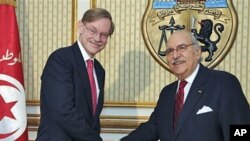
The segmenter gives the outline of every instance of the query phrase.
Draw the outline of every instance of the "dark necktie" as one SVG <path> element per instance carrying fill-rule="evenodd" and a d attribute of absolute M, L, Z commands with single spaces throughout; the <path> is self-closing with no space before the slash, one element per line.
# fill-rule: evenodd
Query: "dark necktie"
<path fill-rule="evenodd" d="M 95 81 L 93 73 L 93 60 L 89 60 L 91 59 L 87 60 L 87 69 L 89 78 L 90 84 L 91 89 L 92 101 L 93 115 L 95 115 L 96 108 L 97 98 L 97 92 L 96 88 Z"/>
<path fill-rule="evenodd" d="M 179 87 L 176 98 L 175 102 L 174 117 L 174 123 L 173 127 L 175 128 L 178 120 L 179 115 L 182 110 L 184 97 L 184 87 L 186 86 L 187 82 L 185 81 L 181 81 Z"/>

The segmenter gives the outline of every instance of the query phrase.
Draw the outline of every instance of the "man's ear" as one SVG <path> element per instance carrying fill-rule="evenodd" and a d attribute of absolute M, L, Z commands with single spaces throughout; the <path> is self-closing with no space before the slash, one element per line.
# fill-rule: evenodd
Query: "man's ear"
<path fill-rule="evenodd" d="M 82 33 L 83 31 L 83 29 L 84 25 L 82 21 L 78 21 L 77 26 L 78 33 Z"/>
<path fill-rule="evenodd" d="M 200 59 L 201 55 L 202 51 L 201 52 L 201 47 L 198 48 L 197 49 L 196 47 L 195 52 Z"/>

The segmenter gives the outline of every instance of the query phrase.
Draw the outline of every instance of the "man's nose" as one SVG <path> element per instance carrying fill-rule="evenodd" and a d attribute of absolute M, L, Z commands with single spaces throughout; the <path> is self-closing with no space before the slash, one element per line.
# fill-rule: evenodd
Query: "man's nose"
<path fill-rule="evenodd" d="M 101 39 L 101 35 L 98 33 L 97 33 L 94 38 L 96 41 L 100 41 Z"/>
<path fill-rule="evenodd" d="M 180 54 L 179 54 L 178 50 L 174 49 L 173 52 L 173 58 L 177 58 Z"/>

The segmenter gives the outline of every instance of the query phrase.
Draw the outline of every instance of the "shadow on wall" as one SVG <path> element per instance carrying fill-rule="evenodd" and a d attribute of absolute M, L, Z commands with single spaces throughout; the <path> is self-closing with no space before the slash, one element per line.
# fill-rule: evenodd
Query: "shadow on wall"
<path fill-rule="evenodd" d="M 146 102 L 150 101 L 150 95 L 149 91 L 146 91 L 146 88 L 150 85 L 151 79 L 150 74 L 151 76 L 152 68 L 152 59 L 149 55 L 144 52 L 140 51 L 132 51 L 125 54 L 124 55 L 123 59 L 120 59 L 119 67 L 114 69 L 115 74 L 110 74 L 114 79 L 113 83 L 110 84 L 107 88 L 105 92 L 105 101 L 108 102 L 121 102 L 128 103 L 133 102 L 131 103 L 138 102 Z"/>

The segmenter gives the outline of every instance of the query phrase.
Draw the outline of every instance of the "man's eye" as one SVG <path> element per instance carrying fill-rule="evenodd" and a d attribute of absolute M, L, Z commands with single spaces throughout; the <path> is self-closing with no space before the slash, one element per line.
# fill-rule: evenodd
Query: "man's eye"
<path fill-rule="evenodd" d="M 178 46 L 178 50 L 183 50 L 187 47 L 184 45 L 180 45 L 182 46 Z"/>
<path fill-rule="evenodd" d="M 104 33 L 102 34 L 101 35 L 101 36 L 108 37 L 110 35 L 107 33 L 108 34 Z"/>
<path fill-rule="evenodd" d="M 166 50 L 166 54 L 171 54 L 169 53 L 173 52 L 173 49 L 170 49 L 170 48 Z"/>
<path fill-rule="evenodd" d="M 96 33 L 96 31 L 92 29 L 90 29 L 90 32 L 94 34 Z"/>

